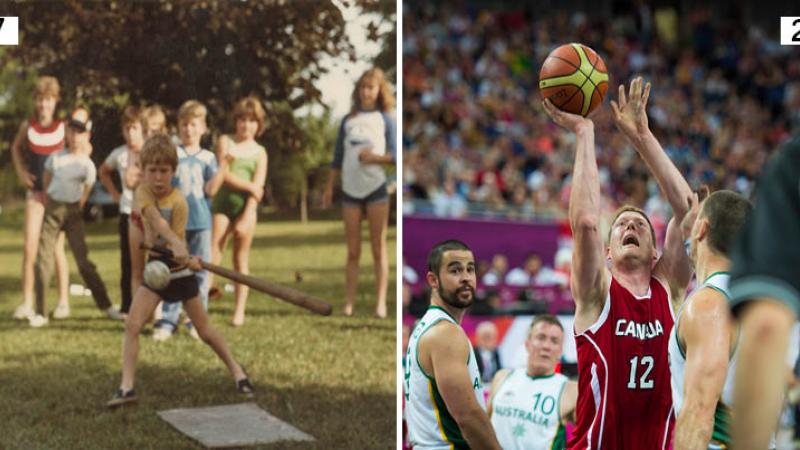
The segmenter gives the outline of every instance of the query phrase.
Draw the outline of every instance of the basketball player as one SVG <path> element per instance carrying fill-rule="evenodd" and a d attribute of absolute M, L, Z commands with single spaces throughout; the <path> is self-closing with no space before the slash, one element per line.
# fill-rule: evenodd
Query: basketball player
<path fill-rule="evenodd" d="M 531 324 L 525 346 L 528 353 L 527 369 L 501 369 L 494 377 L 489 405 L 487 410 L 501 446 L 506 450 L 520 449 L 535 450 L 563 449 L 566 444 L 566 430 L 564 424 L 568 421 L 574 421 L 574 414 L 577 398 L 577 383 L 554 371 L 562 353 L 564 333 L 563 327 L 556 317 L 548 314 L 543 314 L 535 317 Z"/>
<path fill-rule="evenodd" d="M 570 198 L 569 217 L 574 239 L 571 289 L 576 305 L 574 328 L 578 356 L 579 386 L 575 433 L 567 447 L 571 449 L 660 449 L 668 447 L 673 425 L 667 346 L 674 319 L 673 307 L 682 299 L 691 276 L 691 266 L 683 247 L 679 224 L 688 210 L 688 199 L 692 192 L 683 177 L 664 152 L 649 129 L 646 113 L 649 84 L 643 89 L 641 77 L 631 82 L 629 99 L 620 85 L 619 104 L 612 102 L 615 123 L 645 161 L 666 195 L 675 215 L 669 222 L 662 255 L 657 254 L 655 232 L 646 214 L 638 208 L 627 206 L 620 208 L 613 219 L 606 248 L 599 230 L 600 210 L 600 190 L 594 143 L 594 125 L 590 119 L 558 110 L 546 99 L 544 108 L 557 124 L 576 133 L 577 143 Z"/>
<path fill-rule="evenodd" d="M 466 309 L 472 304 L 475 294 L 476 277 L 474 256 L 468 246 L 460 241 L 449 240 L 438 244 L 429 252 L 426 279 L 431 289 L 431 306 L 415 327 L 409 342 L 404 377 L 406 409 L 410 442 L 416 450 L 464 448 L 481 449 L 501 449 L 484 408 L 483 391 L 473 349 L 460 324 Z"/>
<path fill-rule="evenodd" d="M 732 251 L 731 304 L 734 314 L 740 318 L 742 332 L 734 398 L 734 446 L 738 449 L 765 449 L 772 433 L 776 426 L 786 384 L 786 357 L 790 331 L 800 312 L 800 205 L 800 138 L 794 137 L 772 160 L 766 167 L 760 178 L 754 209 Z"/>
<path fill-rule="evenodd" d="M 675 319 L 675 324 L 669 339 L 669 356 L 673 402 L 677 418 L 673 445 L 678 449 L 722 449 L 730 447 L 730 408 L 732 404 L 734 367 L 736 363 L 738 329 L 730 317 L 728 301 L 729 295 L 728 287 L 730 262 L 728 252 L 752 208 L 745 198 L 733 191 L 716 191 L 700 203 L 696 193 L 691 203 L 692 207 L 681 224 L 688 254 L 695 268 L 698 286 L 681 307 Z"/>

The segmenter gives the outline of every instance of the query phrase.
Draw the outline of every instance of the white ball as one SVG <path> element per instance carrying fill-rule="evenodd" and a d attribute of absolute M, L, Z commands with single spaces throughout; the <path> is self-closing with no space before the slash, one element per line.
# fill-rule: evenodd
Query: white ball
<path fill-rule="evenodd" d="M 155 260 L 147 263 L 144 270 L 143 278 L 148 287 L 155 289 L 163 289 L 170 283 L 170 268 L 162 261 Z"/>

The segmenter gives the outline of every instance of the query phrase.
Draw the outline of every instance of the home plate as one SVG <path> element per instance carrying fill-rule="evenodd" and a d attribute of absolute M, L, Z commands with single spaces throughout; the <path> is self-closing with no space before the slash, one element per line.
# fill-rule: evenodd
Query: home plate
<path fill-rule="evenodd" d="M 271 415 L 254 403 L 237 404 L 198 408 L 188 408 L 167 410 L 158 412 L 159 416 L 178 430 L 208 448 L 219 448 L 273 443 L 286 440 L 301 441 L 314 441 L 314 437 Z"/>

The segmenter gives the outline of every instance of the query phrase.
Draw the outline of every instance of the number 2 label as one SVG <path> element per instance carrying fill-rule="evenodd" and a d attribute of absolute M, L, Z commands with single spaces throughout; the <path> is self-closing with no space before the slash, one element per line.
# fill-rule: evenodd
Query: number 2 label
<path fill-rule="evenodd" d="M 800 45 L 800 17 L 787 17 L 785 16 L 780 18 L 780 27 L 781 45 Z"/>

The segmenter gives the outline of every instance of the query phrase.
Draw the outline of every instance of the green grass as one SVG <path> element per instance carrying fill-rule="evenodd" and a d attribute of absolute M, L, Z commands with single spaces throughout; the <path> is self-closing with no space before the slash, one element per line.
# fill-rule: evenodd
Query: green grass
<path fill-rule="evenodd" d="M 334 316 L 321 317 L 251 290 L 245 327 L 235 329 L 228 325 L 232 315 L 231 293 L 209 305 L 211 321 L 222 332 L 236 358 L 246 367 L 258 391 L 255 400 L 266 411 L 316 437 L 316 444 L 284 442 L 258 448 L 273 449 L 360 449 L 395 448 L 395 319 L 375 320 L 371 260 L 366 226 L 363 231 L 362 267 L 355 318 L 342 317 L 345 251 L 342 222 L 334 220 L 307 223 L 261 220 L 251 255 L 251 273 L 316 295 L 334 304 Z M 138 404 L 110 412 L 103 407 L 120 380 L 123 323 L 103 319 L 90 297 L 71 297 L 72 317 L 63 321 L 53 321 L 44 329 L 32 329 L 10 317 L 21 300 L 20 285 L 22 238 L 18 211 L 4 210 L 0 220 L 0 419 L 0 449 L 188 449 L 201 447 L 155 415 L 159 410 L 238 403 L 245 400 L 239 397 L 225 368 L 209 348 L 184 332 L 161 344 L 143 335 L 137 371 Z M 119 268 L 115 217 L 102 223 L 88 225 L 90 257 L 96 263 L 116 305 L 119 301 Z M 395 311 L 395 229 L 389 228 L 390 270 L 389 311 Z M 70 282 L 81 282 L 70 254 Z M 56 294 L 52 288 L 47 303 L 51 309 L 55 306 Z M 303 282 L 295 284 L 294 271 L 302 272 Z M 229 254 L 222 265 L 230 267 Z"/>

